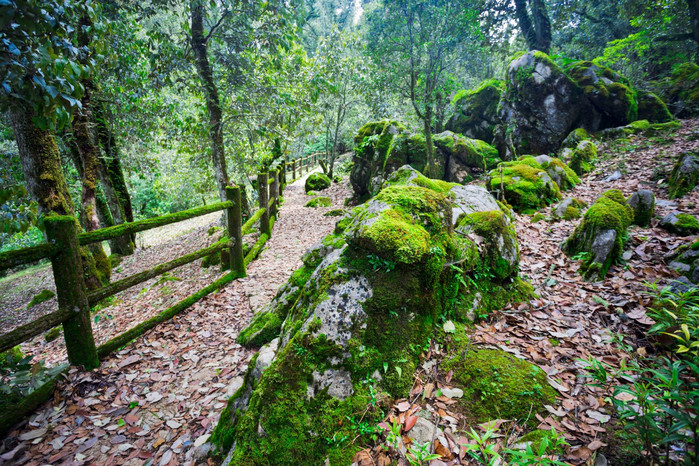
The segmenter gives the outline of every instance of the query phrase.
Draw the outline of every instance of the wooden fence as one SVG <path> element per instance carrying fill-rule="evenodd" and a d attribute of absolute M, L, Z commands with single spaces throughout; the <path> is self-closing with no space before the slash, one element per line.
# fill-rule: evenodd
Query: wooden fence
<path fill-rule="evenodd" d="M 241 191 L 239 186 L 226 187 L 226 201 L 154 218 L 132 222 L 88 232 L 79 233 L 77 219 L 71 216 L 52 216 L 44 219 L 48 242 L 37 246 L 0 253 L 0 271 L 45 259 L 50 259 L 56 287 L 58 310 L 0 335 L 0 353 L 62 324 L 69 363 L 91 370 L 99 366 L 99 361 L 157 325 L 170 319 L 202 298 L 238 278 L 246 276 L 246 268 L 258 255 L 271 235 L 288 173 L 292 174 L 292 182 L 301 177 L 305 168 L 307 173 L 323 158 L 324 154 L 311 154 L 290 162 L 279 161 L 272 165 L 267 173 L 258 173 L 259 208 L 243 225 L 241 211 Z M 227 235 L 214 244 L 93 290 L 86 289 L 80 255 L 80 247 L 182 221 L 222 210 L 226 211 Z M 230 271 L 209 285 L 182 300 L 151 318 L 98 346 L 95 343 L 91 325 L 90 308 L 104 299 L 178 267 L 220 251 L 228 251 L 227 264 L 221 264 Z M 33 392 L 14 408 L 0 415 L 0 436 L 50 396 L 59 376 Z M 243 245 L 243 237 L 252 233 L 256 224 L 259 224 L 260 238 L 245 252 Z"/>

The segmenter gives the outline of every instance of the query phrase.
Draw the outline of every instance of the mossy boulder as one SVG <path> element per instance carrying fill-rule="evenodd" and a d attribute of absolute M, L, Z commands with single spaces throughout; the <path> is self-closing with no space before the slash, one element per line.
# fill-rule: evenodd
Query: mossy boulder
<path fill-rule="evenodd" d="M 537 425 L 535 414 L 546 412 L 544 406 L 555 404 L 556 393 L 547 381 L 546 373 L 537 366 L 497 349 L 489 349 L 479 348 L 468 344 L 468 340 L 457 332 L 453 341 L 448 344 L 448 352 L 453 355 L 444 359 L 440 368 L 444 372 L 452 371 L 453 375 L 451 383 L 464 391 L 464 396 L 457 400 L 471 424 L 480 423 L 498 419 L 510 419 L 527 423 L 529 428 Z"/>
<path fill-rule="evenodd" d="M 35 306 L 45 302 L 55 297 L 55 293 L 50 290 L 44 289 L 34 296 L 27 305 L 28 309 Z"/>
<path fill-rule="evenodd" d="M 564 199 L 552 209 L 552 217 L 556 219 L 571 220 L 581 217 L 581 212 L 587 205 L 585 202 L 579 199 L 571 197 L 568 197 Z"/>
<path fill-rule="evenodd" d="M 570 169 L 579 176 L 583 175 L 590 172 L 594 169 L 594 164 L 597 158 L 597 147 L 593 141 L 589 140 L 581 140 L 574 149 L 564 149 L 562 156 L 563 160 L 567 162 Z"/>
<path fill-rule="evenodd" d="M 502 124 L 498 126 L 493 142 L 503 159 L 510 160 L 521 154 L 543 154 L 557 151 L 565 137 L 574 129 L 580 127 L 588 127 L 584 120 L 590 112 L 589 103 L 584 99 L 582 89 L 557 65 L 545 53 L 534 51 L 517 56 L 509 65 L 506 76 L 506 89 L 499 112 Z"/>
<path fill-rule="evenodd" d="M 51 342 L 59 338 L 62 332 L 62 328 L 60 327 L 54 327 L 44 334 L 44 340 L 47 342 Z"/>
<path fill-rule="evenodd" d="M 569 256 L 582 258 L 581 272 L 586 279 L 603 279 L 611 265 L 621 257 L 628 227 L 633 223 L 634 213 L 620 190 L 609 190 L 602 195 L 585 213 L 581 221 L 570 236 L 564 243 L 562 249 Z"/>
<path fill-rule="evenodd" d="M 483 82 L 475 89 L 460 92 L 453 98 L 455 112 L 444 127 L 448 130 L 468 137 L 484 141 L 493 141 L 495 127 L 501 122 L 498 116 L 498 105 L 505 88 L 505 84 L 502 80 L 490 79 Z"/>
<path fill-rule="evenodd" d="M 598 128 L 616 127 L 628 124 L 638 119 L 638 108 L 637 93 L 628 79 L 609 68 L 590 61 L 579 61 L 567 65 L 565 69 L 568 75 L 583 89 L 585 97 L 593 106 L 599 119 Z"/>
<path fill-rule="evenodd" d="M 640 190 L 631 195 L 628 201 L 629 206 L 634 210 L 634 221 L 633 223 L 639 226 L 644 227 L 650 226 L 651 220 L 655 211 L 655 196 L 653 192 L 649 190 Z"/>
<path fill-rule="evenodd" d="M 662 95 L 668 103 L 670 109 L 673 115 L 678 118 L 691 118 L 699 115 L 699 66 L 695 63 L 689 62 L 680 65 L 674 69 L 670 76 L 660 83 Z"/>
<path fill-rule="evenodd" d="M 674 166 L 669 181 L 669 196 L 671 200 L 685 195 L 694 190 L 699 182 L 699 155 L 692 152 L 687 152 L 680 156 Z"/>
<path fill-rule="evenodd" d="M 551 157 L 547 155 L 541 155 L 532 158 L 540 164 L 541 168 L 547 172 L 551 178 L 558 186 L 561 191 L 563 191 L 571 189 L 581 182 L 577 174 L 564 162 L 560 159 L 555 157 Z"/>
<path fill-rule="evenodd" d="M 486 170 L 495 166 L 500 162 L 497 149 L 484 141 L 465 137 L 448 131 L 433 136 L 434 144 L 440 159 L 445 161 L 446 171 L 444 179 L 448 181 L 462 184 L 469 181 L 473 178 L 482 175 Z"/>
<path fill-rule="evenodd" d="M 668 267 L 676 271 L 680 274 L 686 277 L 692 282 L 699 285 L 699 240 L 695 240 L 679 247 L 665 257 L 665 261 L 668 265 Z"/>
<path fill-rule="evenodd" d="M 591 135 L 583 128 L 577 128 L 570 132 L 563 141 L 561 145 L 561 149 L 573 149 L 577 147 L 580 142 L 591 139 Z"/>
<path fill-rule="evenodd" d="M 651 92 L 642 90 L 637 90 L 638 110 L 638 118 L 642 120 L 647 120 L 653 123 L 662 123 L 672 121 L 673 118 L 665 103 L 655 94 Z"/>
<path fill-rule="evenodd" d="M 521 160 L 501 163 L 500 168 L 490 171 L 487 185 L 490 191 L 504 196 L 505 200 L 519 213 L 530 213 L 562 198 L 558 186 L 538 162 L 531 157 L 526 157 Z"/>
<path fill-rule="evenodd" d="M 331 179 L 326 175 L 322 173 L 311 173 L 307 178 L 305 184 L 305 192 L 314 191 L 321 191 L 330 187 L 331 183 Z"/>
<path fill-rule="evenodd" d="M 24 358 L 24 355 L 19 345 L 0 353 L 0 368 L 4 368 L 11 364 L 15 364 Z"/>
<path fill-rule="evenodd" d="M 315 208 L 324 207 L 330 207 L 332 204 L 332 200 L 328 197 L 320 196 L 312 199 L 305 203 L 305 207 Z"/>
<path fill-rule="evenodd" d="M 679 236 L 687 236 L 697 234 L 699 234 L 699 220 L 691 214 L 675 212 L 671 212 L 662 219 L 659 224 L 660 227 Z"/>
<path fill-rule="evenodd" d="M 347 464 L 369 438 L 358 437 L 352 418 L 373 424 L 382 421 L 383 412 L 373 400 L 406 396 L 410 391 L 422 348 L 439 325 L 441 315 L 448 312 L 457 320 L 462 301 L 487 285 L 500 291 L 506 302 L 517 296 L 513 290 L 525 290 L 515 271 L 493 270 L 492 264 L 499 263 L 492 252 L 472 239 L 476 229 L 465 235 L 456 234 L 454 209 L 462 211 L 456 218 L 461 223 L 479 207 L 498 210 L 497 202 L 482 188 L 461 193 L 463 187 L 428 179 L 409 167 L 401 167 L 388 181 L 387 186 L 376 197 L 357 207 L 339 221 L 333 233 L 306 253 L 303 263 L 268 306 L 239 336 L 241 343 L 265 346 L 250 364 L 243 386 L 229 401 L 210 440 L 222 454 L 228 452 L 226 464 L 323 464 Z M 506 221 L 494 214 L 492 221 L 479 223 L 478 228 L 502 228 Z M 476 202 L 463 196 L 483 196 Z M 458 260 L 459 267 L 446 266 Z M 485 236 L 496 238 L 487 231 L 482 231 Z"/>
<path fill-rule="evenodd" d="M 358 132 L 354 139 L 355 145 L 353 160 L 353 168 L 349 178 L 355 193 L 359 197 L 376 192 L 380 187 L 383 171 L 394 137 L 407 131 L 403 124 L 393 120 L 382 120 L 382 121 L 366 123 Z"/>

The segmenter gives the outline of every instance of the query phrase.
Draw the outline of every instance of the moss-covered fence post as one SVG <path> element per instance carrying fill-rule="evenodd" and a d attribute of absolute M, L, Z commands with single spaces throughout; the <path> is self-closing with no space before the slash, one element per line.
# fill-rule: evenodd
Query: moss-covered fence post
<path fill-rule="evenodd" d="M 265 209 L 260 219 L 260 233 L 269 235 L 271 234 L 270 225 L 269 199 L 268 192 L 269 187 L 268 180 L 268 173 L 258 173 L 258 195 L 260 209 Z"/>
<path fill-rule="evenodd" d="M 296 175 L 296 160 L 295 158 L 292 162 L 292 179 L 295 180 L 296 180 L 297 176 Z"/>
<path fill-rule="evenodd" d="M 230 254 L 230 272 L 237 278 L 246 277 L 246 272 L 244 263 L 243 246 L 242 223 L 241 198 L 241 191 L 239 186 L 226 186 L 226 193 L 227 200 L 233 203 L 233 207 L 227 208 L 227 226 L 229 239 L 231 243 Z"/>
<path fill-rule="evenodd" d="M 279 197 L 283 196 L 283 192 L 286 186 L 287 180 L 286 172 L 287 170 L 287 165 L 285 160 L 283 160 L 280 165 L 279 193 L 278 191 Z"/>
<path fill-rule="evenodd" d="M 279 206 L 279 190 L 280 186 L 279 179 L 280 177 L 279 170 L 275 170 L 269 173 L 273 177 L 273 181 L 270 185 L 270 197 L 273 201 L 272 202 L 271 215 L 276 216 L 278 212 Z"/>
<path fill-rule="evenodd" d="M 90 311 L 83 274 L 77 235 L 77 220 L 71 216 L 51 216 L 44 219 L 48 240 L 57 246 L 58 254 L 51 258 L 59 309 L 69 309 L 75 314 L 63 323 L 64 335 L 69 362 L 73 365 L 82 366 L 87 370 L 92 370 L 100 365 L 91 327 Z"/>

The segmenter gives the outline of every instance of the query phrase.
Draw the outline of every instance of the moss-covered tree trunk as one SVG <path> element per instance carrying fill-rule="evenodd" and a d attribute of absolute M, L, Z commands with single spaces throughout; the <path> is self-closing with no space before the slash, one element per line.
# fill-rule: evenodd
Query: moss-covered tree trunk
<path fill-rule="evenodd" d="M 37 203 L 39 213 L 45 216 L 54 215 L 66 215 L 75 216 L 73 205 L 62 170 L 60 155 L 53 133 L 37 127 L 33 121 L 34 113 L 30 106 L 23 102 L 17 102 L 10 106 L 9 114 L 19 152 L 26 185 L 31 198 Z M 85 248 L 81 248 L 81 254 L 83 271 L 88 288 L 93 289 L 101 286 L 100 274 L 97 269 L 95 259 Z"/>
<path fill-rule="evenodd" d="M 96 199 L 98 178 L 99 154 L 99 148 L 96 143 L 93 131 L 90 127 L 91 117 L 91 85 L 85 81 L 84 85 L 86 90 L 82 100 L 82 108 L 74 116 L 72 128 L 75 141 L 82 163 L 82 192 L 81 199 L 83 219 L 82 224 L 86 231 L 93 231 L 101 228 L 97 212 L 97 203 Z M 108 282 L 111 271 L 109 260 L 100 242 L 87 246 L 96 262 L 100 274 L 99 279 L 102 284 Z"/>
<path fill-rule="evenodd" d="M 112 132 L 107 124 L 104 108 L 102 104 L 93 101 L 93 114 L 99 143 L 102 150 L 99 168 L 100 181 L 110 212 L 115 224 L 121 224 L 134 221 L 131 199 L 126 184 L 117 143 Z M 124 238 L 119 242 L 119 246 L 112 251 L 123 255 L 129 255 L 134 252 L 135 234 Z"/>
<path fill-rule="evenodd" d="M 428 171 L 427 175 L 431 178 L 438 178 L 437 168 L 435 162 L 435 157 L 434 146 L 432 140 L 432 109 L 428 106 L 425 111 L 423 122 L 424 124 L 424 131 L 427 153 L 427 161 Z"/>
<path fill-rule="evenodd" d="M 195 58 L 195 65 L 201 81 L 209 118 L 209 134 L 211 145 L 211 153 L 220 200 L 226 202 L 226 187 L 229 183 L 226 165 L 223 138 L 222 112 L 218 94 L 207 52 L 207 38 L 204 34 L 203 20 L 204 16 L 204 7 L 201 0 L 190 0 L 191 18 L 191 43 Z"/>

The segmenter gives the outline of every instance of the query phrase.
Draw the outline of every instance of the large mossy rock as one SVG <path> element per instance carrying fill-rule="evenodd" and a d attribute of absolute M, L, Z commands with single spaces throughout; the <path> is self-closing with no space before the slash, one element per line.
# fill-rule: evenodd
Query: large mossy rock
<path fill-rule="evenodd" d="M 687 236 L 699 234 L 699 220 L 694 216 L 688 213 L 672 212 L 663 217 L 659 224 L 660 227 L 670 232 L 680 236 Z"/>
<path fill-rule="evenodd" d="M 381 182 L 376 180 L 382 171 L 394 137 L 400 133 L 405 132 L 406 128 L 401 123 L 391 120 L 383 120 L 381 121 L 368 123 L 363 126 L 355 137 L 355 148 L 353 160 L 353 167 L 350 177 L 350 181 L 357 196 L 363 196 L 377 190 Z"/>
<path fill-rule="evenodd" d="M 656 123 L 662 123 L 672 121 L 673 117 L 665 103 L 655 94 L 651 92 L 642 90 L 637 90 L 638 112 L 638 118 L 642 120 L 647 120 Z"/>
<path fill-rule="evenodd" d="M 543 167 L 532 157 L 525 157 L 519 160 L 501 163 L 499 168 L 491 171 L 487 182 L 488 189 L 494 193 L 504 194 L 504 198 L 518 213 L 530 213 L 561 199 L 561 195 L 559 187 Z"/>
<path fill-rule="evenodd" d="M 481 83 L 476 89 L 460 92 L 454 99 L 455 112 L 444 127 L 448 130 L 472 138 L 484 141 L 493 141 L 495 127 L 501 122 L 498 116 L 498 105 L 506 86 L 502 80 L 490 79 Z"/>
<path fill-rule="evenodd" d="M 628 228 L 634 221 L 634 212 L 628 204 L 620 190 L 609 190 L 602 195 L 585 213 L 580 223 L 563 245 L 562 249 L 569 256 L 582 258 L 581 272 L 586 279 L 603 279 L 611 265 L 621 257 L 622 251 Z"/>
<path fill-rule="evenodd" d="M 531 288 L 516 277 L 518 254 L 516 239 L 509 219 L 483 187 L 461 186 L 426 178 L 408 166 L 397 170 L 380 193 L 339 220 L 334 232 L 304 255 L 304 266 L 295 272 L 266 309 L 239 336 L 242 344 L 266 345 L 251 364 L 241 389 L 231 398 L 210 440 L 222 452 L 230 452 L 225 464 L 329 464 L 348 464 L 365 439 L 357 439 L 353 419 L 378 424 L 384 416 L 371 400 L 408 395 L 413 382 L 413 374 L 420 361 L 420 352 L 439 324 L 441 315 L 448 313 L 452 319 L 463 321 L 476 309 L 481 313 L 530 294 Z"/>
<path fill-rule="evenodd" d="M 568 164 L 569 168 L 578 175 L 581 176 L 592 171 L 594 168 L 594 164 L 597 158 L 597 146 L 593 141 L 586 139 L 581 141 L 572 149 L 563 149 L 562 157 Z"/>
<path fill-rule="evenodd" d="M 322 173 L 311 173 L 307 178 L 305 184 L 305 192 L 307 193 L 311 191 L 321 191 L 330 187 L 331 183 L 330 178 L 326 175 Z"/>
<path fill-rule="evenodd" d="M 516 57 L 509 65 L 506 76 L 507 87 L 499 113 L 502 123 L 496 131 L 494 143 L 504 159 L 512 159 L 518 154 L 543 154 L 557 151 L 565 137 L 575 128 L 590 126 L 584 123 L 585 118 L 591 114 L 588 101 L 583 97 L 583 91 L 570 77 L 543 52 L 533 51 Z"/>
<path fill-rule="evenodd" d="M 384 121 L 366 124 L 355 137 L 356 147 L 353 162 L 353 169 L 350 178 L 355 195 L 359 198 L 378 192 L 382 184 L 386 180 L 399 168 L 406 164 L 421 172 L 425 172 L 427 165 L 427 146 L 423 134 L 410 134 L 401 123 L 393 121 Z M 497 150 L 492 146 L 480 140 L 472 139 L 448 131 L 432 136 L 437 170 L 436 177 L 449 182 L 465 183 L 471 180 L 499 162 Z"/>
<path fill-rule="evenodd" d="M 699 182 L 699 155 L 692 152 L 688 152 L 681 155 L 673 167 L 669 181 L 669 196 L 671 200 L 685 195 L 694 190 Z"/>
<path fill-rule="evenodd" d="M 566 72 L 583 90 L 586 98 L 594 106 L 595 120 L 593 126 L 597 128 L 606 128 L 626 125 L 638 119 L 638 108 L 637 93 L 628 79 L 608 68 L 589 61 L 581 61 L 572 63 L 566 66 Z"/>
<path fill-rule="evenodd" d="M 665 98 L 673 115 L 678 118 L 691 118 L 699 115 L 699 64 L 688 62 L 679 66 L 672 72 L 670 76 L 661 83 L 663 97 Z"/>
<path fill-rule="evenodd" d="M 565 191 L 571 189 L 581 182 L 577 174 L 564 162 L 560 159 L 555 157 L 551 157 L 547 155 L 539 155 L 538 157 L 530 157 L 540 164 L 541 168 L 547 172 L 551 178 L 558 186 L 561 191 Z"/>
<path fill-rule="evenodd" d="M 643 227 L 649 227 L 655 211 L 655 196 L 653 192 L 649 190 L 639 190 L 630 196 L 628 203 L 634 212 L 634 224 Z"/>

